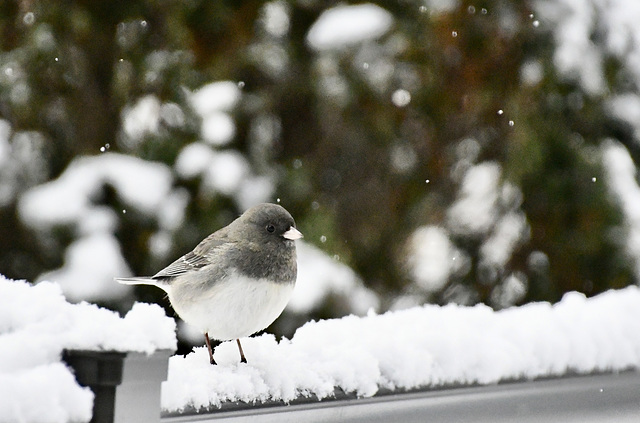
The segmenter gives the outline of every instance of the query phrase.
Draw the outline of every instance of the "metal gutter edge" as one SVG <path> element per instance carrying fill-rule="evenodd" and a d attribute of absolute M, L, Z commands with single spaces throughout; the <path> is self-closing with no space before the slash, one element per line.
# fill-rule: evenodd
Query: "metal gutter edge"
<path fill-rule="evenodd" d="M 536 422 L 607 423 L 640 422 L 640 371 L 626 371 L 625 372 L 563 377 L 525 382 L 511 382 L 485 386 L 475 386 L 379 395 L 370 398 L 326 400 L 288 405 L 247 406 L 230 411 L 220 411 L 198 414 L 165 416 L 160 420 L 164 423 L 195 422 L 347 422 L 426 422 L 433 423 L 456 422 L 493 423 L 508 422 L 531 423 Z"/>

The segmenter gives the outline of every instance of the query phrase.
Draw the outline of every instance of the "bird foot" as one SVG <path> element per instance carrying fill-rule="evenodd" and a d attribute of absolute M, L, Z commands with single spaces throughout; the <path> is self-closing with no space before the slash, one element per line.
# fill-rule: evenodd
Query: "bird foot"
<path fill-rule="evenodd" d="M 210 363 L 211 365 L 215 365 L 217 364 L 213 357 L 213 352 L 208 334 L 208 333 L 205 332 L 204 334 L 206 346 L 207 346 L 208 354 L 210 359 Z"/>

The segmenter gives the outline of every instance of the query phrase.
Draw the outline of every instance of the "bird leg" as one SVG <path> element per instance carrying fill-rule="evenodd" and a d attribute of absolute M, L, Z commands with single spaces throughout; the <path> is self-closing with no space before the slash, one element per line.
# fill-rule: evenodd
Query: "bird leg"
<path fill-rule="evenodd" d="M 243 352 L 243 350 L 239 339 L 236 339 L 240 354 L 241 358 L 241 362 L 243 363 L 247 363 L 247 361 Z"/>
<path fill-rule="evenodd" d="M 210 362 L 212 365 L 216 365 L 217 364 L 214 359 L 211 345 L 209 337 L 207 332 L 204 333 L 204 334 L 210 360 Z"/>

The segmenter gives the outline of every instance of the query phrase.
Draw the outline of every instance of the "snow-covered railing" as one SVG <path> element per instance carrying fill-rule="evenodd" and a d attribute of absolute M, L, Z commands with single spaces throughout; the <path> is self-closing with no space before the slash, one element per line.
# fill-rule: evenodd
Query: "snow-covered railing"
<path fill-rule="evenodd" d="M 486 306 L 463 307 L 455 305 L 439 306 L 429 305 L 383 314 L 310 322 L 298 329 L 291 340 L 284 339 L 279 342 L 270 334 L 247 339 L 243 344 L 249 364 L 238 363 L 233 342 L 224 343 L 215 350 L 219 366 L 209 366 L 204 347 L 185 357 L 175 356 L 170 359 L 168 380 L 164 383 L 162 405 L 169 413 L 186 407 L 203 408 L 237 402 L 293 401 L 301 397 L 332 398 L 336 388 L 363 398 L 370 397 L 382 390 L 396 391 L 466 385 L 486 385 L 515 380 L 528 380 L 573 374 L 584 374 L 640 368 L 640 288 L 630 287 L 619 291 L 611 291 L 589 299 L 578 293 L 567 294 L 558 304 L 536 303 L 496 312 Z"/>
<path fill-rule="evenodd" d="M 270 403 L 263 406 L 244 404 L 226 404 L 221 408 L 197 413 L 192 410 L 164 415 L 161 423 L 206 422 L 248 422 L 255 423 L 268 422 L 293 423 L 336 422 L 347 423 L 356 422 L 379 423 L 396 421 L 406 423 L 489 423 L 504 422 L 533 423 L 546 422 L 569 423 L 604 423 L 637 422 L 640 414 L 640 373 L 633 371 L 569 376 L 533 381 L 521 381 L 479 386 L 427 389 L 408 392 L 384 392 L 369 398 L 359 398 L 343 395 L 336 399 L 320 401 L 315 400 L 295 401 L 288 405 Z"/>
<path fill-rule="evenodd" d="M 172 352 L 168 350 L 159 350 L 149 354 L 134 352 L 95 351 L 87 350 L 68 350 L 63 353 L 63 361 L 72 368 L 77 382 L 81 385 L 90 388 L 95 395 L 92 410 L 93 418 L 90 420 L 94 423 L 131 422 L 159 422 L 161 413 L 161 383 L 166 380 L 168 360 Z"/>
<path fill-rule="evenodd" d="M 0 422 L 65 422 L 160 421 L 160 384 L 166 378 L 168 357 L 176 348 L 175 321 L 165 315 L 164 310 L 156 305 L 138 303 L 122 318 L 115 312 L 87 303 L 72 304 L 67 302 L 57 284 L 43 282 L 35 286 L 23 281 L 11 281 L 0 276 Z"/>
<path fill-rule="evenodd" d="M 573 292 L 556 305 L 538 303 L 496 312 L 485 306 L 465 307 L 428 305 L 407 310 L 307 323 L 290 339 L 277 340 L 269 333 L 243 341 L 248 364 L 238 362 L 234 343 L 222 343 L 215 352 L 219 366 L 210 366 L 205 348 L 196 348 L 192 355 L 168 357 L 175 347 L 175 323 L 156 305 L 138 304 L 124 317 L 89 304 L 67 304 L 56 284 L 41 283 L 35 286 L 0 278 L 0 399 L 0 421 L 58 422 L 91 420 L 97 422 L 155 421 L 174 422 L 245 418 L 284 421 L 311 421 L 340 416 L 340 421 L 382 421 L 398 415 L 405 421 L 462 421 L 454 416 L 474 416 L 474 421 L 505 421 L 512 417 L 524 422 L 530 414 L 542 413 L 556 421 L 596 421 L 607 409 L 620 420 L 640 413 L 640 290 L 636 286 L 609 292 L 590 299 Z M 120 361 L 120 370 L 99 370 Z M 104 358 L 108 364 L 92 364 L 91 360 Z M 60 361 L 63 355 L 73 371 Z"/>

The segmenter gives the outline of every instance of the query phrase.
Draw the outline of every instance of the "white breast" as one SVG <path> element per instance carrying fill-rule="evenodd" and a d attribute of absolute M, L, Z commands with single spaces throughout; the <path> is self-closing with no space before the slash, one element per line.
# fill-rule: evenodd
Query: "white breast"
<path fill-rule="evenodd" d="M 210 288 L 200 292 L 199 296 L 181 295 L 182 286 L 177 284 L 167 290 L 172 305 L 180 317 L 203 332 L 207 332 L 211 338 L 219 340 L 230 340 L 248 336 L 268 327 L 283 311 L 291 296 L 294 287 L 294 283 L 275 283 L 265 280 L 254 280 L 244 277 L 231 277 L 216 283 Z"/>

